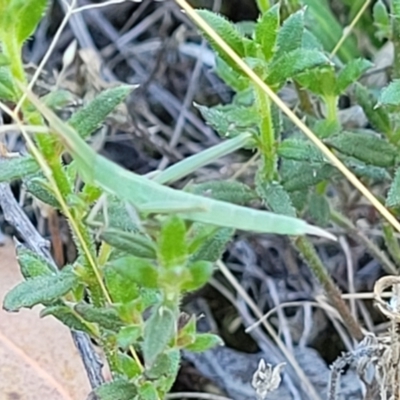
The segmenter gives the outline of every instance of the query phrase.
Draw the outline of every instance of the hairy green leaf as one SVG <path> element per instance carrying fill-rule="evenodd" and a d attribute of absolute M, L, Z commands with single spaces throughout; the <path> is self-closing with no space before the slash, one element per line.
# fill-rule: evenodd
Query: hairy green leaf
<path fill-rule="evenodd" d="M 250 84 L 250 81 L 248 77 L 242 75 L 235 70 L 227 63 L 224 60 L 217 56 L 216 61 L 215 71 L 218 76 L 231 88 L 235 91 L 238 92 L 242 91 L 248 88 Z"/>
<path fill-rule="evenodd" d="M 337 78 L 336 90 L 336 94 L 339 95 L 343 93 L 347 88 L 347 87 L 353 83 L 367 70 L 372 67 L 373 64 L 370 61 L 360 58 L 351 61 L 347 64 L 345 66 L 340 72 Z"/>
<path fill-rule="evenodd" d="M 344 132 L 334 137 L 327 139 L 327 144 L 346 155 L 354 157 L 366 163 L 381 167 L 389 167 L 394 165 L 398 154 L 398 149 L 377 135 L 369 131 L 363 130 L 365 131 L 351 132 Z"/>
<path fill-rule="evenodd" d="M 173 375 L 179 366 L 180 359 L 180 355 L 179 350 L 175 349 L 171 349 L 159 355 L 152 366 L 146 371 L 146 375 L 151 379 L 159 379 L 162 375 L 169 376 Z"/>
<path fill-rule="evenodd" d="M 101 240 L 102 240 L 114 247 L 139 258 L 156 259 L 156 247 L 152 240 L 148 237 L 141 233 L 129 232 L 125 232 L 120 230 L 114 229 L 106 229 L 101 231 L 100 236 Z"/>
<path fill-rule="evenodd" d="M 315 193 L 311 194 L 308 206 L 308 211 L 311 218 L 317 223 L 321 226 L 327 227 L 330 217 L 330 208 L 329 203 L 325 196 Z"/>
<path fill-rule="evenodd" d="M 7 101 L 13 101 L 15 100 L 17 96 L 14 88 L 12 75 L 8 67 L 9 66 L 0 66 L 0 100 Z"/>
<path fill-rule="evenodd" d="M 135 383 L 128 382 L 124 380 L 115 380 L 110 383 L 106 383 L 95 389 L 91 392 L 87 400 L 130 400 L 134 399 L 137 394 L 137 387 Z"/>
<path fill-rule="evenodd" d="M 188 255 L 188 246 L 186 238 L 186 227 L 184 221 L 177 216 L 172 216 L 165 221 L 162 227 L 158 242 L 159 258 L 160 263 L 166 268 L 172 268 L 179 265 L 183 265 L 186 263 Z"/>
<path fill-rule="evenodd" d="M 274 58 L 281 58 L 284 54 L 292 51 L 301 47 L 302 43 L 303 34 L 304 28 L 304 10 L 300 10 L 295 13 L 289 16 L 284 22 L 282 26 L 279 30 L 277 37 L 277 49 Z"/>
<path fill-rule="evenodd" d="M 208 333 L 200 333 L 196 335 L 196 337 L 195 341 L 193 344 L 186 346 L 186 350 L 193 352 L 203 352 L 208 350 L 216 346 L 220 346 L 224 344 L 224 343 L 221 338 L 217 335 Z"/>
<path fill-rule="evenodd" d="M 61 207 L 58 201 L 55 196 L 54 196 L 50 187 L 47 180 L 42 172 L 29 176 L 23 179 L 23 184 L 28 193 L 29 193 L 44 203 L 49 205 L 56 209 L 60 209 Z"/>
<path fill-rule="evenodd" d="M 279 3 L 270 8 L 261 16 L 257 22 L 255 30 L 255 41 L 260 44 L 262 52 L 264 56 L 267 61 L 272 57 L 275 51 L 275 45 L 278 31 L 280 23 L 279 16 Z"/>
<path fill-rule="evenodd" d="M 119 316 L 117 311 L 113 308 L 109 307 L 105 308 L 94 307 L 93 305 L 85 303 L 79 303 L 74 306 L 74 310 L 85 320 L 92 323 L 95 323 L 102 327 L 106 329 L 116 331 L 124 325 Z"/>
<path fill-rule="evenodd" d="M 68 122 L 79 134 L 82 138 L 86 138 L 92 133 L 99 128 L 109 114 L 130 94 L 135 87 L 130 85 L 122 85 L 109 89 L 103 91 L 94 99 L 84 107 L 71 116 Z"/>
<path fill-rule="evenodd" d="M 141 371 L 142 372 L 140 367 L 134 359 L 130 356 L 124 353 L 118 352 L 117 357 L 117 367 L 119 372 L 123 374 L 126 378 L 132 379 L 141 375 Z"/>
<path fill-rule="evenodd" d="M 190 280 L 185 282 L 181 286 L 181 290 L 186 291 L 194 291 L 200 288 L 206 284 L 212 276 L 213 272 L 213 264 L 214 263 L 202 260 L 201 261 L 197 261 L 190 264 L 187 267 L 190 273 Z"/>
<path fill-rule="evenodd" d="M 382 107 L 376 108 L 377 99 L 373 95 L 367 88 L 356 82 L 355 87 L 355 93 L 356 99 L 358 103 L 363 109 L 369 121 L 374 128 L 378 131 L 383 133 L 388 136 L 391 134 L 392 130 L 390 118 L 388 113 L 386 109 Z"/>
<path fill-rule="evenodd" d="M 117 335 L 117 342 L 118 346 L 125 350 L 128 349 L 129 346 L 134 345 L 142 334 L 142 330 L 140 325 L 131 325 L 129 326 L 125 326 L 120 329 Z"/>
<path fill-rule="evenodd" d="M 377 0 L 373 6 L 373 16 L 374 24 L 378 30 L 375 34 L 379 39 L 390 38 L 391 28 L 390 18 L 387 7 L 382 0 Z"/>
<path fill-rule="evenodd" d="M 41 276 L 22 282 L 9 291 L 5 297 L 3 304 L 3 308 L 8 311 L 17 311 L 22 308 L 30 308 L 40 303 L 44 304 L 53 302 L 73 289 L 78 282 L 78 278 L 77 277 L 70 268 L 64 268 L 60 273 L 56 274 Z"/>
<path fill-rule="evenodd" d="M 214 262 L 221 258 L 226 248 L 227 244 L 233 237 L 235 230 L 231 228 L 216 228 L 199 224 L 195 226 L 198 227 L 195 231 L 195 239 L 192 241 L 196 248 L 193 252 L 190 258 L 192 262 L 201 260 Z M 198 246 L 196 242 L 201 242 Z"/>
<path fill-rule="evenodd" d="M 323 96 L 335 96 L 336 90 L 336 79 L 334 69 L 332 66 L 328 66 L 324 67 L 308 70 L 305 72 L 296 76 L 295 80 L 302 86 L 308 89 L 312 92 L 318 95 Z"/>
<path fill-rule="evenodd" d="M 288 194 L 282 186 L 277 182 L 266 183 L 264 182 L 257 182 L 257 191 L 259 195 L 266 204 L 273 212 L 290 216 L 296 216 L 296 211 L 292 205 L 292 203 Z"/>
<path fill-rule="evenodd" d="M 126 280 L 127 280 L 132 284 L 138 284 L 139 286 L 151 288 L 158 288 L 158 270 L 150 261 L 133 256 L 126 256 L 112 261 L 111 264 L 112 269 L 122 276 Z"/>
<path fill-rule="evenodd" d="M 105 268 L 104 272 L 107 289 L 111 297 L 115 303 L 127 303 L 134 300 L 138 298 L 140 294 L 139 290 L 136 284 L 129 280 L 122 274 L 118 272 L 110 265 Z"/>
<path fill-rule="evenodd" d="M 50 315 L 54 316 L 56 318 L 72 330 L 84 332 L 88 333 L 89 335 L 93 335 L 93 329 L 75 312 L 69 307 L 64 305 L 56 305 L 47 307 L 40 312 L 40 316 L 43 317 Z"/>
<path fill-rule="evenodd" d="M 33 34 L 44 14 L 48 4 L 48 0 L 11 0 L 7 9 L 6 26 L 10 31 L 5 33 L 13 36 L 12 40 L 16 40 L 19 46 L 20 45 Z"/>
<path fill-rule="evenodd" d="M 245 50 L 243 42 L 243 36 L 239 32 L 236 27 L 223 16 L 207 10 L 197 10 L 197 13 L 214 29 L 236 53 L 241 57 L 245 57 Z M 224 61 L 233 69 L 240 73 L 241 71 L 236 65 L 214 41 L 206 33 L 205 36 L 210 43 L 213 48 Z"/>
<path fill-rule="evenodd" d="M 45 258 L 32 251 L 22 244 L 18 244 L 16 248 L 17 252 L 17 258 L 21 271 L 21 272 L 25 279 L 35 278 L 36 277 L 46 275 L 51 275 L 55 272 L 55 267 L 50 264 Z"/>
<path fill-rule="evenodd" d="M 400 79 L 395 79 L 387 86 L 383 89 L 380 96 L 378 101 L 378 105 L 400 106 Z"/>
<path fill-rule="evenodd" d="M 299 161 L 318 162 L 323 162 L 324 158 L 320 151 L 311 143 L 308 140 L 291 138 L 287 139 L 280 143 L 277 151 L 278 155 L 279 155 L 285 158 Z"/>
<path fill-rule="evenodd" d="M 0 182 L 10 182 L 14 180 L 22 178 L 35 173 L 40 169 L 39 166 L 34 158 L 30 156 L 25 156 L 21 157 L 2 158 L 0 161 Z"/>
<path fill-rule="evenodd" d="M 163 304 L 161 304 L 153 309 L 150 317 L 146 322 L 144 332 L 143 354 L 147 370 L 152 366 L 159 355 L 166 350 L 168 344 L 176 332 L 176 321 L 175 310 L 173 310 L 169 307 Z"/>
<path fill-rule="evenodd" d="M 324 55 L 324 54 L 317 50 L 311 50 L 299 48 L 289 52 L 286 52 L 280 57 L 273 61 L 270 66 L 270 71 L 267 80 L 270 85 L 285 83 L 287 79 L 295 77 L 304 72 L 327 63 L 329 60 Z"/>
<path fill-rule="evenodd" d="M 397 168 L 394 178 L 387 195 L 386 204 L 387 207 L 398 207 L 400 204 L 400 168 Z"/>
<path fill-rule="evenodd" d="M 365 163 L 352 157 L 348 157 L 342 156 L 342 159 L 345 165 L 353 171 L 357 177 L 373 179 L 375 181 L 381 181 L 390 180 L 390 176 L 388 172 L 385 168 L 378 167 L 371 165 Z"/>

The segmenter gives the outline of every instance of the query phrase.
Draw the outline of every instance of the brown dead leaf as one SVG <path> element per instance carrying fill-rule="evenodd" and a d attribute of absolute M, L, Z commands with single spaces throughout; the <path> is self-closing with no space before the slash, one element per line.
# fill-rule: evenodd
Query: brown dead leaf
<path fill-rule="evenodd" d="M 76 400 L 85 399 L 90 391 L 90 387 L 88 382 L 83 364 L 73 343 L 71 335 L 68 329 L 53 317 L 39 318 L 40 306 L 12 314 L 0 309 L 0 400 Z M 5 245 L 0 248 L 0 300 L 1 304 L 6 293 L 23 279 L 16 259 L 13 243 L 8 239 Z"/>

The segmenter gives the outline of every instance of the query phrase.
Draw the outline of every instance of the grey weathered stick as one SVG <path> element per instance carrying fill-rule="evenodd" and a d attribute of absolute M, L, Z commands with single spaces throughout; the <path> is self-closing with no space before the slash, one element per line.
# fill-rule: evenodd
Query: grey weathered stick
<path fill-rule="evenodd" d="M 24 240 L 27 247 L 41 256 L 42 256 L 53 266 L 55 271 L 59 271 L 58 270 L 52 258 L 49 250 L 50 246 L 48 242 L 39 234 L 14 197 L 8 184 L 0 183 L 0 207 L 2 208 L 5 220 L 16 228 Z M 101 371 L 102 365 L 90 342 L 88 335 L 82 332 L 71 331 L 74 342 L 79 352 L 86 370 L 90 384 L 93 389 L 101 385 L 104 381 Z"/>

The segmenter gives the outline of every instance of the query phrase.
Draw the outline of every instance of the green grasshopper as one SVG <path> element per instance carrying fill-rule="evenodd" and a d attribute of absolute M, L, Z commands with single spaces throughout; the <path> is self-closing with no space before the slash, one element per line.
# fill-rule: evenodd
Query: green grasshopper
<path fill-rule="evenodd" d="M 299 235 L 310 234 L 336 240 L 334 236 L 325 230 L 311 225 L 300 219 L 249 208 L 188 193 L 168 187 L 124 169 L 116 164 L 95 152 L 79 135 L 73 128 L 59 118 L 31 92 L 27 92 L 27 97 L 37 109 L 47 120 L 51 129 L 58 137 L 77 164 L 81 176 L 84 182 L 96 184 L 106 192 L 114 195 L 131 204 L 141 213 L 177 213 L 184 219 L 212 225 L 262 233 L 270 233 L 290 235 Z"/>

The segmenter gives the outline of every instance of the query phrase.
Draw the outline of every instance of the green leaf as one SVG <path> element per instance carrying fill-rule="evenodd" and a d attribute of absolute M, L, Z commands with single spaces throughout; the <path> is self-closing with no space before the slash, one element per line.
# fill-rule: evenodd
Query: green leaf
<path fill-rule="evenodd" d="M 283 54 L 283 55 L 272 62 L 270 66 L 270 71 L 267 80 L 270 85 L 285 83 L 287 79 L 295 77 L 304 72 L 324 64 L 326 64 L 330 61 L 319 51 L 299 48 Z"/>
<path fill-rule="evenodd" d="M 387 86 L 383 89 L 380 96 L 378 101 L 378 105 L 400 106 L 400 79 L 395 79 Z"/>
<path fill-rule="evenodd" d="M 25 246 L 21 244 L 18 244 L 16 249 L 17 251 L 17 258 L 21 271 L 21 272 L 25 279 L 35 278 L 36 277 L 46 275 L 52 275 L 54 272 L 54 268 L 45 258 L 40 256 L 36 253 L 30 250 Z"/>
<path fill-rule="evenodd" d="M 336 93 L 338 95 L 343 94 L 347 87 L 359 79 L 364 72 L 371 68 L 373 64 L 369 61 L 361 58 L 350 61 L 342 70 L 341 70 L 337 78 Z"/>
<path fill-rule="evenodd" d="M 115 303 L 127 303 L 136 299 L 139 297 L 139 290 L 136 284 L 134 284 L 124 276 L 118 272 L 111 266 L 105 268 L 104 272 L 106 284 L 108 290 L 111 297 Z"/>
<path fill-rule="evenodd" d="M 36 161 L 33 157 L 29 156 L 20 157 L 2 158 L 0 161 L 0 182 L 10 182 L 17 179 L 20 179 L 29 175 L 33 174 L 39 170 L 40 168 Z"/>
<path fill-rule="evenodd" d="M 179 366 L 180 358 L 180 354 L 179 350 L 175 349 L 171 349 L 159 355 L 152 366 L 146 370 L 146 375 L 149 379 L 156 380 L 163 376 L 169 376 L 173 375 Z"/>
<path fill-rule="evenodd" d="M 231 137 L 236 136 L 242 132 L 258 126 L 260 117 L 258 112 L 255 107 L 242 106 L 229 104 L 231 105 L 220 106 L 222 105 L 209 108 L 204 106 L 196 105 L 208 125 L 212 126 L 217 131 L 221 137 Z"/>
<path fill-rule="evenodd" d="M 243 42 L 243 37 L 234 25 L 221 15 L 212 12 L 207 10 L 197 10 L 197 12 L 225 41 L 240 57 L 245 57 L 245 50 Z M 225 52 L 206 34 L 204 35 L 210 43 L 213 48 L 224 61 L 233 69 L 240 73 L 241 71 Z"/>
<path fill-rule="evenodd" d="M 41 276 L 22 282 L 9 291 L 5 297 L 3 307 L 7 311 L 17 311 L 22 308 L 30 308 L 40 303 L 44 304 L 52 302 L 71 291 L 78 282 L 78 278 L 77 277 L 70 268 L 64 268 L 60 273 L 56 274 Z"/>
<path fill-rule="evenodd" d="M 13 24 L 12 28 L 13 34 L 19 45 L 20 45 L 33 34 L 37 26 L 44 15 L 48 2 L 47 0 L 11 0 L 8 8 L 7 13 L 12 20 Z"/>
<path fill-rule="evenodd" d="M 126 354 L 118 352 L 117 357 L 117 367 L 120 373 L 121 373 L 125 376 L 130 379 L 132 379 L 141 375 L 141 369 L 134 359 Z"/>
<path fill-rule="evenodd" d="M 134 345 L 142 334 L 142 330 L 140 325 L 131 325 L 129 326 L 125 326 L 121 328 L 117 335 L 117 342 L 118 346 L 125 350 L 128 349 L 129 346 Z"/>
<path fill-rule="evenodd" d="M 279 4 L 276 4 L 263 14 L 261 18 L 257 22 L 255 30 L 255 41 L 260 44 L 265 60 L 270 60 L 274 53 L 275 49 L 275 45 L 280 22 L 279 17 Z"/>
<path fill-rule="evenodd" d="M 375 181 L 386 181 L 390 180 L 390 176 L 388 172 L 385 168 L 378 167 L 371 165 L 365 163 L 352 157 L 347 157 L 343 156 L 342 159 L 346 166 L 352 170 L 355 174 L 358 177 L 372 179 Z"/>
<path fill-rule="evenodd" d="M 86 138 L 93 132 L 99 128 L 106 118 L 135 88 L 135 86 L 127 85 L 122 85 L 102 91 L 97 97 L 84 107 L 71 116 L 68 122 L 79 134 L 82 138 Z"/>
<path fill-rule="evenodd" d="M 242 75 L 235 70 L 227 63 L 219 57 L 216 57 L 216 61 L 215 70 L 216 74 L 234 91 L 239 92 L 244 90 L 248 88 L 250 84 L 250 81 L 248 77 Z"/>
<path fill-rule="evenodd" d="M 282 214 L 295 217 L 296 215 L 296 211 L 292 205 L 290 198 L 288 194 L 282 186 L 277 182 L 273 182 L 269 183 L 260 181 L 261 182 L 257 182 L 257 191 L 259 195 L 266 204 L 270 210 L 278 214 Z"/>
<path fill-rule="evenodd" d="M 51 188 L 50 188 L 47 180 L 42 172 L 29 176 L 23 179 L 23 183 L 24 187 L 27 191 L 29 193 L 44 203 L 49 205 L 57 209 L 61 208 L 58 201 L 52 192 Z"/>
<path fill-rule="evenodd" d="M 169 342 L 174 336 L 176 332 L 176 320 L 175 311 L 163 304 L 161 304 L 153 309 L 151 315 L 145 324 L 144 335 L 143 352 L 146 368 L 147 369 L 151 368 L 158 356 L 166 349 Z"/>
<path fill-rule="evenodd" d="M 10 71 L 8 67 L 9 66 L 4 66 L 0 67 L 0 100 L 7 101 L 14 101 L 16 98 L 16 94 L 13 83 L 13 79 Z"/>
<path fill-rule="evenodd" d="M 328 202 L 325 196 L 313 192 L 310 198 L 308 209 L 310 216 L 313 220 L 315 222 L 319 225 L 325 227 L 329 224 L 330 216 L 330 207 Z"/>
<path fill-rule="evenodd" d="M 104 328 L 109 330 L 116 331 L 124 325 L 119 316 L 117 311 L 113 308 L 109 307 L 105 308 L 99 308 L 87 303 L 79 303 L 74 306 L 74 310 L 85 320 L 92 323 L 95 323 Z"/>
<path fill-rule="evenodd" d="M 6 66 L 10 64 L 9 58 L 2 53 L 0 53 L 0 67 Z M 1 15 L 1 10 L 0 13 Z"/>
<path fill-rule="evenodd" d="M 72 330 L 85 332 L 89 334 L 89 335 L 93 335 L 93 329 L 78 315 L 69 307 L 64 305 L 55 305 L 47 307 L 40 312 L 40 316 L 43 317 L 51 315 L 55 317 Z"/>
<path fill-rule="evenodd" d="M 116 248 L 139 258 L 156 259 L 156 247 L 152 240 L 148 237 L 141 233 L 127 232 L 115 229 L 106 229 L 101 231 L 100 238 L 107 243 Z"/>
<path fill-rule="evenodd" d="M 323 162 L 324 158 L 320 151 L 311 143 L 307 140 L 301 139 L 291 138 L 287 139 L 280 143 L 277 151 L 278 155 L 285 158 L 299 161 L 316 162 Z"/>
<path fill-rule="evenodd" d="M 242 183 L 235 181 L 230 181 L 217 180 L 213 181 L 210 181 L 203 183 L 190 186 L 190 192 L 196 194 L 211 198 L 236 204 L 243 205 L 257 198 L 256 193 L 248 186 Z"/>
<path fill-rule="evenodd" d="M 165 268 L 169 268 L 185 264 L 188 256 L 188 247 L 186 237 L 186 227 L 184 221 L 177 216 L 171 216 L 163 224 L 158 242 L 159 250 L 159 258 L 160 262 Z"/>
<path fill-rule="evenodd" d="M 334 137 L 327 139 L 327 144 L 346 155 L 354 157 L 366 163 L 381 167 L 389 167 L 394 165 L 399 151 L 392 145 L 374 133 L 364 130 L 363 131 L 353 132 L 348 132 L 346 131 Z"/>
<path fill-rule="evenodd" d="M 291 161 L 290 164 L 284 163 L 290 168 L 286 168 L 281 172 L 282 178 L 282 185 L 286 191 L 291 192 L 306 189 L 332 177 L 336 171 L 334 167 L 328 164 L 297 162 L 289 160 L 284 161 Z"/>
<path fill-rule="evenodd" d="M 45 105 L 54 110 L 59 110 L 64 108 L 74 103 L 75 102 L 75 98 L 71 92 L 67 90 L 60 89 L 56 90 L 50 92 L 41 98 Z"/>
<path fill-rule="evenodd" d="M 88 400 L 132 400 L 137 394 L 137 388 L 135 383 L 131 383 L 123 380 L 115 380 L 110 383 L 106 383 L 97 388 L 90 393 Z"/>
<path fill-rule="evenodd" d="M 390 38 L 391 30 L 391 26 L 390 19 L 387 7 L 382 0 L 377 0 L 373 6 L 373 16 L 374 24 L 378 30 L 375 34 L 379 39 Z"/>
<path fill-rule="evenodd" d="M 217 335 L 208 333 L 201 333 L 196 335 L 196 338 L 194 343 L 188 346 L 186 346 L 186 350 L 193 352 L 203 352 L 208 350 L 216 346 L 220 346 L 225 344 L 224 343 L 221 338 Z"/>
<path fill-rule="evenodd" d="M 212 276 L 213 272 L 213 263 L 211 262 L 200 260 L 202 261 L 197 261 L 188 265 L 188 269 L 190 273 L 191 279 L 190 281 L 184 282 L 181 286 L 181 290 L 186 291 L 194 291 L 200 288 L 206 284 Z"/>
<path fill-rule="evenodd" d="M 315 69 L 311 69 L 303 73 L 296 76 L 296 80 L 300 85 L 314 93 L 321 96 L 336 96 L 336 80 L 334 68 L 330 66 Z"/>
<path fill-rule="evenodd" d="M 274 57 L 279 58 L 285 54 L 301 47 L 302 43 L 303 34 L 304 26 L 304 11 L 300 10 L 295 13 L 289 16 L 285 21 L 280 29 L 278 33 L 277 40 L 277 50 Z"/>
<path fill-rule="evenodd" d="M 157 390 L 152 382 L 146 382 L 138 388 L 138 398 L 141 400 L 159 400 L 159 396 Z"/>
<path fill-rule="evenodd" d="M 400 168 L 397 168 L 396 172 L 395 173 L 394 178 L 389 190 L 386 201 L 386 206 L 389 207 L 398 207 L 400 204 Z"/>
<path fill-rule="evenodd" d="M 355 95 L 357 103 L 362 107 L 369 121 L 374 128 L 378 131 L 383 133 L 388 136 L 392 133 L 392 129 L 389 115 L 386 109 L 382 107 L 376 108 L 377 99 L 373 95 L 367 88 L 356 82 L 355 87 Z"/>
<path fill-rule="evenodd" d="M 133 256 L 126 256 L 112 261 L 110 264 L 111 268 L 120 275 L 131 284 L 136 284 L 142 287 L 153 288 L 158 288 L 158 277 L 159 273 L 157 269 L 150 261 Z"/>
<path fill-rule="evenodd" d="M 216 228 L 205 225 L 197 224 L 195 232 L 195 237 L 192 243 L 196 248 L 190 258 L 191 262 L 202 260 L 207 261 L 214 262 L 221 258 L 225 250 L 228 243 L 233 237 L 235 230 L 231 228 Z"/>

